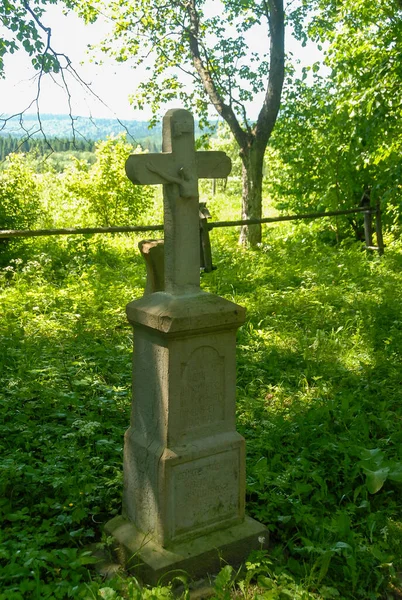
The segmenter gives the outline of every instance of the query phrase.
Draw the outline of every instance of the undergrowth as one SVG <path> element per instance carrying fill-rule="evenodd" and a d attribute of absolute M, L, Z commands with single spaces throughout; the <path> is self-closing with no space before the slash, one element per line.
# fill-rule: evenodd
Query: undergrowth
<path fill-rule="evenodd" d="M 385 256 L 366 255 L 359 245 L 349 242 L 334 246 L 311 225 L 283 225 L 265 230 L 263 245 L 256 252 L 239 248 L 234 230 L 212 232 L 215 272 L 203 275 L 202 288 L 246 306 L 249 317 L 238 333 L 237 408 L 238 429 L 247 440 L 247 512 L 267 525 L 270 532 L 270 551 L 253 554 L 239 574 L 226 564 L 214 583 L 215 598 L 329 599 L 336 598 L 369 600 L 402 597 L 398 574 L 402 569 L 402 427 L 401 349 L 402 345 L 402 244 L 389 240 Z M 13 258 L 3 259 L 0 275 L 1 330 L 0 481 L 0 600 L 59 598 L 116 598 L 172 597 L 172 587 L 162 585 L 152 590 L 120 575 L 105 583 L 90 566 L 97 560 L 88 549 L 89 544 L 108 545 L 101 532 L 105 522 L 121 511 L 123 436 L 129 422 L 132 339 L 124 305 L 142 294 L 146 274 L 133 237 L 74 236 L 27 241 Z"/>

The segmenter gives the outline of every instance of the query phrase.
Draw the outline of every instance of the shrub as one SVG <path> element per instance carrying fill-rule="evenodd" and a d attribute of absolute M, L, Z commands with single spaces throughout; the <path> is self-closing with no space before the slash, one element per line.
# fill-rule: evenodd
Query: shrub
<path fill-rule="evenodd" d="M 95 152 L 96 162 L 91 166 L 85 161 L 75 159 L 73 166 L 66 170 L 66 188 L 70 196 L 74 196 L 74 200 L 82 200 L 87 202 L 89 211 L 94 216 L 97 226 L 110 226 L 134 224 L 140 214 L 147 210 L 150 205 L 153 193 L 150 187 L 140 186 L 134 186 L 125 173 L 124 164 L 130 153 L 142 153 L 141 147 L 135 149 L 121 136 L 97 143 Z"/>
<path fill-rule="evenodd" d="M 6 158 L 4 167 L 0 174 L 0 229 L 27 229 L 35 225 L 41 213 L 40 207 L 41 207 L 38 184 L 36 178 L 33 168 L 31 164 L 24 154 L 11 154 Z"/>

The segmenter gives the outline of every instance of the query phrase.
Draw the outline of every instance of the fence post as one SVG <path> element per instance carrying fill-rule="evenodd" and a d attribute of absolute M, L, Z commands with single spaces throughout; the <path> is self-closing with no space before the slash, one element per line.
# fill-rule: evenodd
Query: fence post
<path fill-rule="evenodd" d="M 212 259 L 211 247 L 209 233 L 209 229 L 207 219 L 211 217 L 205 203 L 199 203 L 200 235 L 200 265 L 202 269 L 206 272 L 210 272 L 213 270 Z"/>
<path fill-rule="evenodd" d="M 370 196 L 370 191 L 365 191 L 360 202 L 360 206 L 367 207 L 367 211 L 364 212 L 364 229 L 365 243 L 367 249 L 372 248 L 373 244 L 373 229 L 372 222 L 373 218 L 372 214 Z"/>
<path fill-rule="evenodd" d="M 381 204 L 380 199 L 377 199 L 376 204 L 376 230 L 377 246 L 378 252 L 380 256 L 384 254 L 384 245 L 382 227 L 382 217 Z"/>

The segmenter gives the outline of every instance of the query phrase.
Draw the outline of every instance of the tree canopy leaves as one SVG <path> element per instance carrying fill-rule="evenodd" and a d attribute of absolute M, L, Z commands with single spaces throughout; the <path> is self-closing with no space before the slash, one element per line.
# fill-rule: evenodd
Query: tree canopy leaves
<path fill-rule="evenodd" d="M 292 81 L 286 89 L 279 123 L 275 131 L 269 156 L 271 192 L 278 197 L 278 204 L 284 208 L 301 209 L 308 207 L 318 209 L 358 205 L 364 193 L 369 192 L 374 200 L 380 200 L 392 219 L 398 218 L 398 206 L 402 198 L 402 173 L 400 159 L 402 147 L 402 104 L 400 91 L 402 82 L 402 13 L 400 4 L 394 0 L 382 0 L 378 2 L 309 2 L 309 9 L 315 7 L 319 11 L 311 16 L 304 29 L 313 39 L 328 45 L 325 62 L 330 71 L 326 78 L 316 73 L 313 84 L 307 84 L 307 71 L 301 79 Z"/>
<path fill-rule="evenodd" d="M 0 20 L 2 27 L 0 41 L 0 76 L 4 77 L 4 57 L 7 52 L 13 53 L 20 49 L 24 49 L 31 58 L 34 69 L 38 71 L 59 73 L 61 67 L 61 58 L 66 56 L 59 54 L 53 49 L 51 42 L 52 30 L 43 21 L 47 6 L 56 4 L 58 0 L 42 0 L 31 3 L 26 0 L 3 0 L 0 4 Z M 64 0 L 64 4 L 71 9 L 73 3 L 69 0 Z"/>

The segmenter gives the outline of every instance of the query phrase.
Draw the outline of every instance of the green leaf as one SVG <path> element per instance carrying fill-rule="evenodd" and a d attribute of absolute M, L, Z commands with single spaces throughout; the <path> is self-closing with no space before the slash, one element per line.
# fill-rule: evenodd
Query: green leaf
<path fill-rule="evenodd" d="M 257 579 L 257 582 L 260 587 L 267 589 L 272 589 L 275 585 L 275 583 L 271 578 L 264 575 L 259 575 Z"/>
<path fill-rule="evenodd" d="M 332 546 L 331 550 L 333 551 L 346 550 L 344 549 L 351 550 L 352 550 L 351 545 L 345 542 L 340 541 L 338 542 Z"/>
<path fill-rule="evenodd" d="M 381 490 L 388 476 L 389 472 L 389 467 L 385 468 L 381 468 L 376 471 L 371 471 L 368 469 L 363 469 L 366 474 L 366 485 L 369 493 L 374 494 Z"/>
<path fill-rule="evenodd" d="M 395 482 L 400 483 L 402 483 L 402 463 L 398 462 L 399 463 L 391 463 L 389 464 L 389 468 L 388 479 Z"/>
<path fill-rule="evenodd" d="M 231 583 L 234 571 L 234 570 L 230 565 L 226 565 L 218 574 L 216 578 L 214 583 L 214 587 L 218 590 L 225 590 Z"/>
<path fill-rule="evenodd" d="M 17 513 L 10 513 L 6 515 L 7 520 L 11 522 L 21 521 L 25 521 L 30 519 L 29 515 L 23 514 L 23 511 L 21 511 Z"/>
<path fill-rule="evenodd" d="M 360 453 L 360 458 L 361 456 L 362 461 L 372 461 L 377 464 L 380 464 L 383 460 L 385 456 L 384 452 L 380 449 L 378 448 L 374 448 L 376 449 L 362 449 Z"/>
<path fill-rule="evenodd" d="M 320 568 L 318 576 L 318 581 L 319 583 L 323 580 L 326 575 L 328 571 L 331 560 L 333 555 L 333 551 L 328 551 L 324 553 L 320 559 Z"/>
<path fill-rule="evenodd" d="M 99 594 L 102 599 L 103 600 L 112 600 L 117 598 L 117 592 L 111 588 L 109 587 L 104 587 L 99 590 Z"/>

